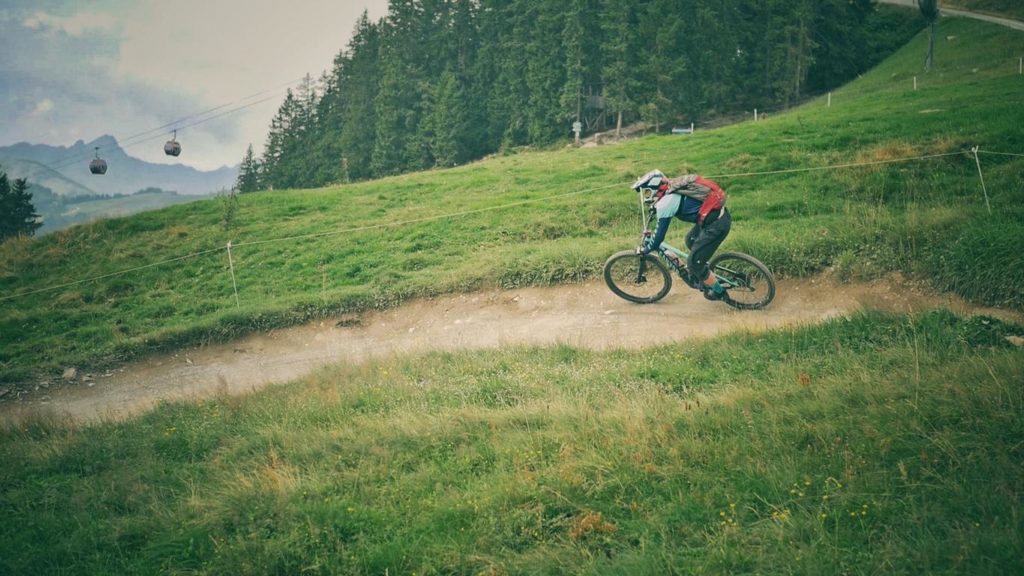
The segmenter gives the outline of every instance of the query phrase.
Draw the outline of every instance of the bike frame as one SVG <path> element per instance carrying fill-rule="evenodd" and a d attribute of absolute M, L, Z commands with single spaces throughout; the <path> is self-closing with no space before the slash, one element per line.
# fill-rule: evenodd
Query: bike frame
<path fill-rule="evenodd" d="M 659 246 L 658 251 L 663 260 L 667 262 L 671 268 L 677 271 L 677 272 L 687 285 L 695 288 L 699 287 L 691 278 L 688 270 L 685 264 L 689 257 L 689 253 L 668 243 L 663 241 Z M 642 193 L 638 193 L 640 208 L 640 218 L 642 222 L 643 231 L 641 237 L 641 245 L 638 249 L 638 253 L 642 248 L 644 240 L 650 239 L 653 235 L 651 224 L 654 220 L 657 212 L 654 206 L 647 206 L 645 205 Z M 677 265 L 673 259 L 668 257 L 666 253 L 671 253 L 679 259 L 680 264 Z M 731 287 L 731 283 L 725 282 L 722 284 L 727 288 Z M 647 214 L 646 219 L 644 215 L 645 210 Z"/>

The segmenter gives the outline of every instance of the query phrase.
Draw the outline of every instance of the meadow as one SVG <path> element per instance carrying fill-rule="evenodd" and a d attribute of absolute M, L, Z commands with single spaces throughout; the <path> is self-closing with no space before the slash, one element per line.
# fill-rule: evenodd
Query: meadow
<path fill-rule="evenodd" d="M 8 574 L 869 574 L 1011 574 L 1024 570 L 1021 513 L 1024 484 L 1023 353 L 1005 339 L 1022 329 L 984 318 L 962 319 L 941 311 L 914 317 L 865 315 L 798 330 L 759 335 L 735 334 L 720 339 L 627 352 L 596 353 L 567 347 L 436 354 L 325 369 L 307 379 L 249 397 L 224 397 L 193 405 L 166 405 L 133 421 L 78 428 L 40 421 L 0 433 L 0 508 L 6 521 L 0 525 L 0 572 Z"/>
<path fill-rule="evenodd" d="M 0 381 L 18 382 L 57 375 L 67 366 L 104 366 L 146 354 L 351 311 L 394 306 L 410 298 L 497 286 L 545 285 L 596 278 L 608 254 L 637 243 L 637 203 L 627 184 L 654 166 L 672 175 L 692 170 L 717 178 L 729 191 L 735 226 L 726 247 L 755 254 L 781 276 L 806 276 L 834 266 L 843 278 L 867 278 L 897 271 L 926 279 L 938 290 L 951 290 L 975 302 L 1015 307 L 1024 305 L 1022 256 L 1015 246 L 1023 219 L 1024 111 L 1017 55 L 1024 52 L 1022 34 L 985 24 L 950 18 L 943 21 L 935 71 L 920 72 L 924 35 L 864 77 L 824 98 L 767 119 L 684 136 L 651 136 L 608 147 L 517 152 L 460 167 L 324 189 L 243 194 L 226 230 L 224 203 L 211 200 L 73 228 L 35 239 L 3 244 L 0 253 Z M 971 148 L 980 147 L 985 193 Z"/>
<path fill-rule="evenodd" d="M 593 352 L 567 346 L 439 353 L 327 367 L 311 377 L 244 397 L 220 397 L 196 404 L 168 404 L 135 419 L 84 426 L 42 418 L 0 430 L 0 574 L 93 574 L 1003 574 L 1024 572 L 1021 506 L 1024 493 L 1024 354 L 1017 344 L 1024 328 L 985 317 L 962 318 L 942 310 L 916 315 L 863 314 L 812 326 L 759 334 L 741 333 L 636 351 Z M 855 282 L 897 272 L 980 303 L 1024 308 L 1024 175 L 1024 79 L 1016 70 L 1024 35 L 982 23 L 944 18 L 933 73 L 923 74 L 924 34 L 862 79 L 793 110 L 690 136 L 654 135 L 606 147 L 518 151 L 457 168 L 318 190 L 244 194 L 229 228 L 219 201 L 193 203 L 0 245 L 0 368 L 8 382 L 27 382 L 70 365 L 101 366 L 141 355 L 354 310 L 395 306 L 411 298 L 490 287 L 557 284 L 595 279 L 607 254 L 636 243 L 637 208 L 628 183 L 653 166 L 672 174 L 694 169 L 719 180 L 729 191 L 735 227 L 725 247 L 754 253 L 784 277 L 831 273 Z"/>

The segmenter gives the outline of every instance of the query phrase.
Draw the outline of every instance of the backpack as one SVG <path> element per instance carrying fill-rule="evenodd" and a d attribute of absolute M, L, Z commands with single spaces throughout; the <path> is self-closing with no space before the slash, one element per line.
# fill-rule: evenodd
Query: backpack
<path fill-rule="evenodd" d="M 702 201 L 698 215 L 698 223 L 702 223 L 708 214 L 713 211 L 724 207 L 727 197 L 725 192 L 715 181 L 693 174 L 671 181 L 669 193 L 677 193 L 698 200 Z"/>

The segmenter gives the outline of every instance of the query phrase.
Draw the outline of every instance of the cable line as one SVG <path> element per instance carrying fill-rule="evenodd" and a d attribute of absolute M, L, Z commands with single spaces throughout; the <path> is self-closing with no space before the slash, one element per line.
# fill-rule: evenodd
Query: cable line
<path fill-rule="evenodd" d="M 222 250 L 224 248 L 215 248 L 153 263 L 89 278 L 79 280 L 11 295 L 0 297 L 0 301 L 56 290 L 112 277 L 123 275 L 149 268 L 180 261 Z"/>
<path fill-rule="evenodd" d="M 968 153 L 965 151 L 960 151 L 949 153 L 927 155 L 909 158 L 904 158 L 853 163 L 815 167 L 755 172 L 738 173 L 715 175 L 709 175 L 708 178 L 721 178 L 755 176 L 772 175 L 826 170 L 887 164 L 959 155 Z"/>
<path fill-rule="evenodd" d="M 177 126 L 177 130 L 181 130 L 199 125 L 211 120 L 231 114 L 271 100 L 279 96 L 283 90 L 305 79 L 304 77 L 238 99 L 234 101 L 174 120 L 158 127 L 134 134 L 118 142 L 118 146 L 123 150 L 158 138 L 162 138 L 169 128 Z M 81 153 L 55 161 L 44 166 L 53 170 L 59 170 L 75 164 L 89 158 L 87 154 Z M 265 96 L 253 102 L 246 102 L 260 96 Z M 203 119 L 185 124 L 183 123 L 199 118 Z M 221 112 L 211 116 L 207 116 L 219 111 Z M 99 147 L 101 152 L 103 147 Z"/>
<path fill-rule="evenodd" d="M 326 232 L 276 238 L 229 243 L 234 248 L 339 235 L 460 217 L 546 201 L 552 201 L 621 186 L 620 181 L 612 184 L 481 208 L 441 214 L 393 222 L 360 226 Z M 912 157 L 812 167 L 753 172 L 713 175 L 707 177 L 720 178 L 772 175 L 870 166 L 922 160 L 953 156 L 968 153 L 965 151 L 934 154 Z M 112 277 L 119 276 L 224 250 L 226 246 L 205 250 L 128 269 L 47 287 L 4 296 L 0 296 L 0 302 L 22 297 L 56 290 Z M 980 151 L 990 154 L 1024 157 L 1024 154 Z"/>

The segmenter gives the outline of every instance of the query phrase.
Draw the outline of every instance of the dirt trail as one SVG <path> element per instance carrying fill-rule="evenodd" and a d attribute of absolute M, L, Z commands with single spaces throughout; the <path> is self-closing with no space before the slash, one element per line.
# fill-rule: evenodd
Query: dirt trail
<path fill-rule="evenodd" d="M 0 423 L 15 423 L 26 417 L 47 416 L 82 422 L 122 418 L 145 411 L 161 401 L 198 399 L 216 394 L 242 394 L 307 375 L 326 364 L 359 363 L 375 357 L 435 350 L 465 350 L 517 345 L 544 345 L 561 343 L 591 349 L 634 348 L 739 330 L 760 330 L 818 322 L 866 308 L 905 312 L 944 307 L 965 315 L 981 313 L 1017 322 L 1024 322 L 1024 314 L 973 307 L 952 296 L 938 296 L 886 283 L 843 285 L 820 279 L 780 281 L 777 298 L 766 311 L 738 312 L 720 303 L 707 301 L 697 292 L 678 287 L 657 305 L 635 305 L 616 298 L 600 283 L 456 295 L 412 302 L 397 309 L 350 316 L 259 334 L 228 344 L 191 348 L 127 365 L 83 383 L 40 390 L 16 401 L 0 402 Z"/>

